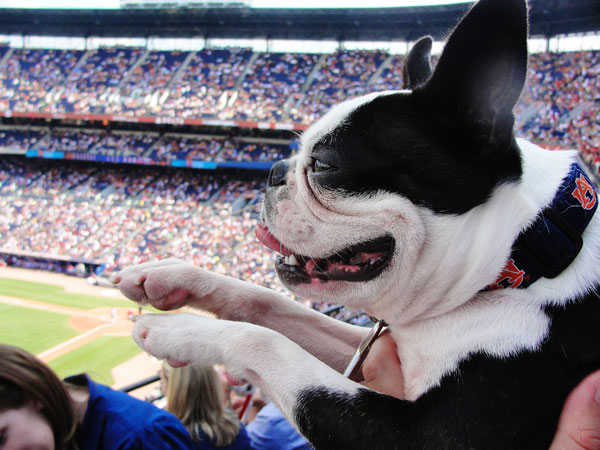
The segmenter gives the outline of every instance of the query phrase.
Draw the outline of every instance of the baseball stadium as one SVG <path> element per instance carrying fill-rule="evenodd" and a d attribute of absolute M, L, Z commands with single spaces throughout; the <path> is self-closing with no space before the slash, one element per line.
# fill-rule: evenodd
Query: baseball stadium
<path fill-rule="evenodd" d="M 255 232 L 269 171 L 274 163 L 297 153 L 301 133 L 337 103 L 372 92 L 403 89 L 403 64 L 413 44 L 424 35 L 433 36 L 432 66 L 436 64 L 444 39 L 474 2 L 398 2 L 385 6 L 339 7 L 343 2 L 311 7 L 299 2 L 292 5 L 258 6 L 251 0 L 213 1 L 124 0 L 110 8 L 47 7 L 22 3 L 0 7 L 0 228 L 0 343 L 22 348 L 49 366 L 61 379 L 84 373 L 96 382 L 148 402 L 157 396 L 161 362 L 141 350 L 131 337 L 134 316 L 158 311 L 150 306 L 138 307 L 110 283 L 110 276 L 124 267 L 174 257 L 211 271 L 274 289 L 324 314 L 352 324 L 372 326 L 369 316 L 335 304 L 296 298 L 279 283 L 274 266 L 275 254 L 255 239 Z M 580 165 L 597 187 L 600 180 L 600 4 L 595 0 L 530 0 L 529 60 L 527 82 L 515 110 L 517 135 L 554 152 L 576 148 Z"/>

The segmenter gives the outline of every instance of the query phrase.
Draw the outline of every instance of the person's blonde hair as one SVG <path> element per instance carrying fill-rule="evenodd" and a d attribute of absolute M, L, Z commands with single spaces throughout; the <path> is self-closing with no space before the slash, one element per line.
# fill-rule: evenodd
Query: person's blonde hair
<path fill-rule="evenodd" d="M 210 438 L 212 444 L 217 447 L 224 447 L 232 444 L 235 440 L 240 428 L 240 424 L 235 413 L 224 406 L 222 390 L 215 369 L 211 366 L 190 365 L 180 368 L 173 368 L 164 362 L 162 366 L 163 373 L 167 381 L 167 402 L 166 409 L 179 418 L 186 428 L 195 442 L 202 439 L 201 430 Z"/>

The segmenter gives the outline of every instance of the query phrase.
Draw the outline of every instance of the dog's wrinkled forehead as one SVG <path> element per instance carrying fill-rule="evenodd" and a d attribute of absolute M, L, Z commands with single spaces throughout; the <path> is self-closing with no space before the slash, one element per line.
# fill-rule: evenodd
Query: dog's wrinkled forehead
<path fill-rule="evenodd" d="M 297 170 L 298 175 L 305 170 L 314 189 L 350 195 L 369 196 L 380 192 L 398 194 L 418 205 L 426 207 L 437 213 L 460 214 L 486 201 L 495 187 L 506 180 L 518 178 L 521 161 L 515 152 L 488 152 L 495 157 L 483 158 L 477 132 L 473 133 L 471 125 L 455 118 L 456 114 L 446 113 L 447 105 L 437 99 L 418 91 L 387 91 L 359 97 L 336 106 L 306 131 L 302 138 Z M 501 164 L 497 162 L 509 153 L 511 161 Z"/>
<path fill-rule="evenodd" d="M 335 106 L 326 114 L 309 128 L 306 131 L 301 137 L 301 153 L 304 158 L 309 158 L 312 148 L 319 142 L 327 139 L 330 134 L 346 125 L 351 114 L 359 108 L 368 104 L 378 97 L 397 93 L 402 91 L 384 91 L 369 94 L 346 101 Z"/>

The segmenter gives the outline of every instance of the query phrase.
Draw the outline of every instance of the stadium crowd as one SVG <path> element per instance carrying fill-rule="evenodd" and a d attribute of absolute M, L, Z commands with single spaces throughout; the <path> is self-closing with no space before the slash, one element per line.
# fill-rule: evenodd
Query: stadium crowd
<path fill-rule="evenodd" d="M 283 140 L 269 140 L 264 142 L 249 138 L 231 138 L 224 136 L 208 136 L 188 134 L 173 134 L 167 133 L 160 135 L 156 132 L 131 132 L 60 128 L 49 129 L 40 127 L 36 129 L 0 129 L 0 149 L 18 153 L 30 150 L 45 152 L 76 153 L 75 159 L 87 160 L 89 156 L 99 155 L 129 157 L 144 157 L 156 162 L 176 160 L 189 160 L 227 162 L 231 161 L 242 162 L 265 162 L 274 161 L 288 157 L 291 152 L 290 143 Z"/>
<path fill-rule="evenodd" d="M 4 59 L 0 77 L 0 108 L 5 110 L 120 114 L 126 116 L 155 115 L 182 118 L 187 117 L 309 123 L 321 116 L 334 103 L 372 91 L 399 89 L 402 85 L 402 68 L 404 57 L 379 51 L 340 50 L 326 55 L 299 53 L 255 53 L 247 49 L 209 49 L 193 52 L 167 51 L 144 51 L 140 48 L 120 47 L 85 51 L 40 49 L 15 49 Z M 520 120 L 520 135 L 548 146 L 579 148 L 590 154 L 598 154 L 600 55 L 598 51 L 538 53 L 531 55 L 527 87 L 517 108 Z M 104 151 L 110 154 L 120 151 L 137 153 L 146 149 L 147 138 L 142 138 L 143 143 L 124 142 Z M 59 146 L 73 146 L 68 137 L 57 136 Z"/>
<path fill-rule="evenodd" d="M 141 57 L 140 63 L 132 71 L 129 77 L 123 81 L 123 85 L 119 92 L 119 96 L 115 100 L 116 106 L 111 106 L 111 111 L 117 111 L 121 113 L 128 113 L 137 114 L 142 110 L 146 109 L 145 114 L 160 113 L 159 101 L 167 92 L 169 83 L 178 71 L 189 54 L 188 52 L 172 51 L 152 51 Z"/>
<path fill-rule="evenodd" d="M 159 161 L 177 159 L 187 159 L 209 161 L 213 160 L 214 156 L 221 150 L 223 143 L 219 137 L 209 137 L 174 135 L 169 136 L 167 135 L 157 144 L 149 156 Z"/>
<path fill-rule="evenodd" d="M 318 55 L 312 54 L 266 53 L 261 53 L 255 61 L 252 70 L 246 74 L 238 92 L 238 97 L 232 108 L 228 108 L 225 117 L 233 119 L 246 120 L 256 119 L 278 121 L 282 121 L 286 102 L 292 101 L 298 97 L 310 73 L 316 65 L 318 60 Z"/>
<path fill-rule="evenodd" d="M 339 51 L 319 59 L 316 54 L 266 53 L 253 54 L 250 50 L 204 50 L 193 53 L 173 51 L 144 52 L 141 48 L 102 48 L 88 52 L 64 50 L 16 49 L 5 62 L 0 78 L 0 101 L 5 109 L 31 111 L 80 112 L 104 112 L 137 115 L 156 114 L 183 117 L 211 117 L 259 120 L 312 122 L 333 104 L 372 90 L 398 89 L 401 85 L 402 56 L 391 56 L 379 51 Z M 529 120 L 525 131 L 538 138 L 555 137 L 566 144 L 564 136 L 570 112 L 583 103 L 598 103 L 598 51 L 562 53 L 538 53 L 531 56 L 528 87 L 522 102 L 539 108 L 534 120 Z"/>
<path fill-rule="evenodd" d="M 43 162 L 15 157 L 0 159 L 0 203 L 9 213 L 0 219 L 0 248 L 6 251 L 32 252 L 101 261 L 107 271 L 159 257 L 178 256 L 208 268 L 270 286 L 277 286 L 269 252 L 255 242 L 251 232 L 265 174 L 253 174 L 254 179 L 233 179 L 227 174 L 144 168 Z M 339 51 L 326 55 L 281 53 L 255 53 L 246 49 L 205 50 L 194 52 L 144 51 L 138 48 L 102 48 L 86 51 L 16 49 L 4 59 L 5 69 L 0 75 L 0 106 L 11 109 L 89 112 L 98 111 L 137 115 L 150 114 L 190 117 L 208 117 L 309 122 L 318 118 L 334 103 L 373 90 L 400 89 L 404 57 L 377 51 Z M 584 161 L 600 175 L 600 51 L 561 53 L 538 53 L 531 56 L 528 77 L 529 81 L 517 109 L 518 134 L 550 148 L 579 148 Z M 241 162 L 273 161 L 290 156 L 292 146 L 288 142 L 243 138 L 232 135 L 209 135 L 82 128 L 12 127 L 5 125 L 0 130 L 0 149 L 19 152 L 32 150 L 93 155 L 145 157 L 160 163 L 178 160 Z"/>
<path fill-rule="evenodd" d="M 77 65 L 64 81 L 62 86 L 57 89 L 57 101 L 44 106 L 44 111 L 99 113 L 108 113 L 122 110 L 122 104 L 120 100 L 120 94 L 121 85 L 125 81 L 139 59 L 144 53 L 141 48 L 101 48 L 93 52 L 87 52 L 82 56 Z"/>
<path fill-rule="evenodd" d="M 2 128 L 0 131 L 0 148 L 16 151 L 25 151 L 34 147 L 46 133 L 45 131 L 33 129 L 20 129 Z"/>
<path fill-rule="evenodd" d="M 600 126 L 598 115 L 600 111 L 600 52 L 570 52 L 568 53 L 543 53 L 534 55 L 530 60 L 527 86 L 521 100 L 519 112 L 524 113 L 527 108 L 534 114 L 527 114 L 520 129 L 521 135 L 534 141 L 563 148 L 578 148 L 586 152 L 590 151 L 597 153 L 600 144 L 597 137 Z"/>
<path fill-rule="evenodd" d="M 172 117 L 193 117 L 226 119 L 227 115 L 221 111 L 232 108 L 231 104 L 235 101 L 234 93 L 237 82 L 247 66 L 252 52 L 246 49 L 201 50 L 193 56 L 185 70 L 174 80 L 166 99 L 160 106 L 160 114 Z"/>
<path fill-rule="evenodd" d="M 305 97 L 295 115 L 296 119 L 304 123 L 310 123 L 321 116 L 335 104 L 347 99 L 368 93 L 372 91 L 370 84 L 377 70 L 386 58 L 385 54 L 379 51 L 339 51 L 331 55 L 328 55 L 316 74 L 307 89 Z M 396 89 L 400 88 L 403 80 L 397 79 Z"/>
<path fill-rule="evenodd" d="M 5 213 L 0 219 L 0 248 L 4 253 L 26 252 L 94 261 L 104 265 L 107 272 L 130 265 L 158 258 L 177 257 L 218 272 L 262 283 L 268 286 L 279 286 L 272 268 L 270 251 L 255 242 L 253 231 L 256 220 L 256 198 L 264 187 L 265 175 L 261 174 L 246 181 L 235 179 L 226 174 L 213 176 L 189 171 L 158 168 L 128 168 L 82 164 L 78 166 L 58 162 L 11 157 L 0 160 L 0 204 Z M 259 280 L 252 269 L 260 266 L 265 269 Z M 241 204 L 238 215 L 232 214 L 236 204 Z"/>

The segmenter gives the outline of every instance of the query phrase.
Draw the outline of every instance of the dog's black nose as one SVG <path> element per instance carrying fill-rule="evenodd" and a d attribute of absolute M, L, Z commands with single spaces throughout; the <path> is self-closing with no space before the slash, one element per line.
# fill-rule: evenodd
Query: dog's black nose
<path fill-rule="evenodd" d="M 271 187 L 275 186 L 284 185 L 286 176 L 288 169 L 288 164 L 284 159 L 275 163 L 272 167 L 269 174 L 268 178 L 267 187 Z"/>

